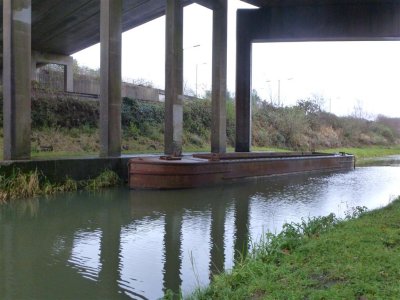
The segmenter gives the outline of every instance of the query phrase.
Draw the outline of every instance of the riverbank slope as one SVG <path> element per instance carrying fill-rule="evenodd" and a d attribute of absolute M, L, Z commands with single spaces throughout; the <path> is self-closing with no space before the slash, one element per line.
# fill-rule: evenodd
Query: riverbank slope
<path fill-rule="evenodd" d="M 396 299 L 400 294 L 400 215 L 400 197 L 387 207 L 362 214 L 359 218 L 350 218 L 346 221 L 338 221 L 332 216 L 312 220 L 307 224 L 287 225 L 282 234 L 270 238 L 269 243 L 262 241 L 260 246 L 230 272 L 215 277 L 213 283 L 205 290 L 195 293 L 192 297 L 196 299 Z M 363 210 L 358 208 L 353 211 L 357 214 Z"/>

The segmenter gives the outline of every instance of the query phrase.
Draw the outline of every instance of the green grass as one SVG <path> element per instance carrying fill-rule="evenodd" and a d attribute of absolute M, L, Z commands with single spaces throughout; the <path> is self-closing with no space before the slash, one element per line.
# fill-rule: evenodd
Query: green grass
<path fill-rule="evenodd" d="M 255 146 L 250 149 L 253 151 L 258 151 L 275 152 L 285 152 L 296 151 L 294 150 L 286 149 L 282 148 L 266 147 L 257 147 Z"/>
<path fill-rule="evenodd" d="M 92 152 L 78 152 L 58 151 L 54 151 L 56 152 L 50 151 L 52 152 L 32 152 L 32 159 L 44 159 L 65 158 L 72 158 L 91 157 L 98 157 L 100 153 Z"/>
<path fill-rule="evenodd" d="M 267 235 L 249 256 L 241 262 L 230 272 L 215 277 L 212 283 L 207 289 L 198 291 L 190 297 L 194 299 L 398 299 L 400 291 L 400 198 L 387 207 L 382 209 L 362 214 L 363 208 L 357 208 L 354 215 L 360 218 L 349 218 L 345 221 L 338 220 L 332 215 L 325 217 L 312 219 L 300 224 L 287 224 L 282 233 L 275 235 Z"/>
<path fill-rule="evenodd" d="M 381 157 L 386 156 L 400 154 L 400 146 L 398 145 L 396 146 L 391 147 L 377 146 L 372 147 L 352 148 L 341 148 L 327 149 L 319 150 L 319 151 L 331 153 L 340 152 L 344 152 L 348 153 L 353 154 L 357 157 L 356 158 L 361 160 L 369 158 Z"/>

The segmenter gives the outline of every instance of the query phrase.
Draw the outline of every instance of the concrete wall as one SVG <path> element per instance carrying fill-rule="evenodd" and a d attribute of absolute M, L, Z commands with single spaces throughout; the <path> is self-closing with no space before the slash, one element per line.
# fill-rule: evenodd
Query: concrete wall
<path fill-rule="evenodd" d="M 100 84 L 99 79 L 86 77 L 86 78 L 79 78 L 74 77 L 74 92 L 79 93 L 84 93 L 100 95 Z"/>
<path fill-rule="evenodd" d="M 123 82 L 122 85 L 122 97 L 129 97 L 129 98 L 147 101 L 162 101 L 162 97 L 159 96 L 165 92 L 158 89 L 137 85 L 131 83 Z M 36 78 L 41 86 L 50 88 L 56 90 L 63 90 L 64 86 L 63 73 L 44 66 L 39 72 L 36 77 Z M 99 78 L 81 75 L 74 75 L 73 86 L 73 91 L 77 93 L 83 93 L 100 95 L 100 82 Z"/>
<path fill-rule="evenodd" d="M 150 88 L 150 87 L 139 86 L 128 83 L 122 83 L 122 97 L 127 97 L 140 100 L 159 101 L 160 101 L 160 93 L 159 89 Z"/>
<path fill-rule="evenodd" d="M 24 172 L 28 172 L 36 170 L 40 172 L 52 182 L 64 182 L 68 178 L 76 180 L 83 180 L 92 179 L 96 177 L 105 170 L 111 170 L 115 172 L 126 182 L 128 178 L 128 167 L 129 157 L 119 157 L 115 158 L 88 158 L 66 159 L 37 160 L 7 161 L 0 162 L 0 174 L 11 175 L 14 169 L 19 169 Z"/>

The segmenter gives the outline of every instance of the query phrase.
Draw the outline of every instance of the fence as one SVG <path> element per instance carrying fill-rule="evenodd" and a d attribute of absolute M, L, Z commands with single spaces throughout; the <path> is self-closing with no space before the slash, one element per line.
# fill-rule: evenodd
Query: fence
<path fill-rule="evenodd" d="M 59 91 L 64 91 L 64 71 L 62 67 L 57 65 L 47 65 L 42 67 L 37 70 L 36 77 L 39 87 Z M 148 101 L 163 101 L 164 91 L 149 87 L 137 85 L 131 83 L 123 82 L 122 84 L 121 91 L 122 97 L 128 97 L 134 99 Z M 74 73 L 73 79 L 74 85 L 74 93 L 100 95 L 100 79 L 98 75 L 80 74 Z"/>

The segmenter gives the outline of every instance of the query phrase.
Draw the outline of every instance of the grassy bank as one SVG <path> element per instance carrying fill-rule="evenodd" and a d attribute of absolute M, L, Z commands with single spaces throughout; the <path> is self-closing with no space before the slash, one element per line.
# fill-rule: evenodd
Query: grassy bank
<path fill-rule="evenodd" d="M 388 155 L 388 152 L 373 153 L 370 151 L 365 154 L 361 150 L 356 153 L 353 148 L 385 148 L 400 144 L 400 118 L 388 118 L 380 115 L 373 121 L 357 116 L 340 117 L 323 111 L 320 104 L 321 99 L 299 100 L 296 105 L 289 107 L 275 106 L 260 99 L 254 93 L 252 104 L 252 146 L 256 149 L 272 148 L 302 151 L 309 151 L 317 149 L 337 149 L 356 154 L 358 158 L 376 156 Z M 99 102 L 90 100 L 79 99 L 48 91 L 34 91 L 32 99 L 32 130 L 31 141 L 32 157 L 36 158 L 81 156 L 99 153 Z M 161 153 L 164 149 L 164 126 L 165 114 L 164 103 L 123 98 L 121 109 L 121 121 L 122 133 L 121 150 L 125 153 Z M 212 122 L 210 93 L 206 99 L 184 101 L 183 110 L 183 152 L 209 151 Z M 229 96 L 226 103 L 227 112 L 226 128 L 227 148 L 235 147 L 235 103 L 233 98 Z M 0 110 L 0 128 L 2 127 L 2 116 Z M 0 130 L 0 147 L 2 143 L 2 131 Z M 3 99 L 0 95 L 0 106 Z"/>
<path fill-rule="evenodd" d="M 302 224 L 288 224 L 284 226 L 283 232 L 277 235 L 269 235 L 256 247 L 254 252 L 236 266 L 231 272 L 215 277 L 210 287 L 194 294 L 191 298 L 198 299 L 398 299 L 400 292 L 400 197 L 387 207 L 371 212 L 365 213 L 359 208 L 354 211 L 356 216 L 361 213 L 359 218 L 350 217 L 345 221 L 338 220 L 332 215 L 311 220 Z"/>
<path fill-rule="evenodd" d="M 12 201 L 23 199 L 31 198 L 42 195 L 50 195 L 58 193 L 76 191 L 81 189 L 92 190 L 96 190 L 117 185 L 120 183 L 120 179 L 117 174 L 109 170 L 106 170 L 93 179 L 78 181 L 67 179 L 61 183 L 51 183 L 47 178 L 37 171 L 33 171 L 28 173 L 24 173 L 19 170 L 15 170 L 11 176 L 0 175 L 0 204 L 3 204 Z"/>
<path fill-rule="evenodd" d="M 324 152 L 343 152 L 350 153 L 355 155 L 357 159 L 361 160 L 370 158 L 381 157 L 400 154 L 400 146 L 398 145 L 396 146 L 391 147 L 379 146 L 368 147 L 356 148 L 336 148 L 325 150 L 327 149 L 321 150 Z"/>

